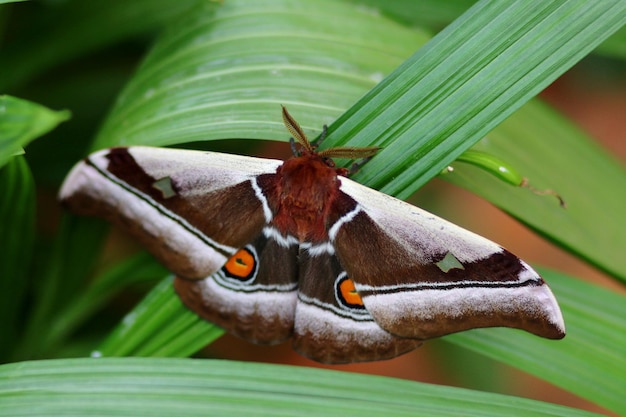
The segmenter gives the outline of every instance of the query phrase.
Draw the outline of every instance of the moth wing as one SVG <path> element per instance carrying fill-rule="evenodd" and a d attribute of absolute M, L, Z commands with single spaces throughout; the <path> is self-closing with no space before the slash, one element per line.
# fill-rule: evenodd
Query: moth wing
<path fill-rule="evenodd" d="M 272 344 L 279 343 L 291 337 L 294 325 L 298 282 L 297 245 L 286 247 L 262 234 L 252 242 L 237 251 L 222 268 L 207 278 L 200 280 L 175 279 L 174 286 L 184 304 L 201 317 L 248 341 L 259 344 Z"/>
<path fill-rule="evenodd" d="M 314 360 L 324 363 L 348 363 L 389 359 L 414 349 L 422 344 L 420 340 L 403 338 L 391 334 L 380 327 L 359 301 L 351 299 L 349 278 L 336 257 L 328 251 L 314 254 L 302 249 L 299 255 L 300 270 L 298 300 L 296 304 L 293 346 L 296 351 Z"/>
<path fill-rule="evenodd" d="M 266 173 L 274 173 L 282 161 L 208 152 L 146 147 L 109 148 L 92 154 L 75 166 L 65 180 L 60 192 L 60 200 L 73 211 L 79 214 L 100 216 L 122 227 L 145 245 L 147 249 L 169 269 L 179 276 L 192 279 L 202 279 L 216 271 L 240 248 L 259 235 L 266 222 L 267 204 L 255 183 L 255 176 Z"/>
<path fill-rule="evenodd" d="M 409 204 L 346 179 L 341 178 L 341 199 L 354 199 L 353 209 L 342 216 L 332 227 L 329 234 L 334 243 L 338 257 L 352 279 L 367 309 L 382 328 L 397 336 L 426 339 L 473 328 L 500 326 L 518 328 L 548 338 L 562 338 L 565 333 L 564 322 L 558 305 L 551 291 L 541 277 L 524 262 L 495 243 Z"/>

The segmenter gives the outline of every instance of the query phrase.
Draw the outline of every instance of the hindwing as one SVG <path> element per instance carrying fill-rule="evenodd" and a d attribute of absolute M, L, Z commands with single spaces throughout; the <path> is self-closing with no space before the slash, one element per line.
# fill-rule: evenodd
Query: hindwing
<path fill-rule="evenodd" d="M 237 251 L 217 272 L 202 280 L 175 279 L 175 289 L 186 306 L 203 318 L 251 342 L 261 344 L 275 344 L 286 340 L 292 335 L 298 288 L 298 245 L 285 246 L 262 233 L 254 241 Z"/>
<path fill-rule="evenodd" d="M 380 327 L 366 308 L 356 292 L 352 281 L 334 254 L 334 250 L 322 252 L 311 255 L 308 249 L 301 249 L 299 258 L 300 270 L 298 300 L 296 307 L 294 337 L 293 345 L 295 350 L 308 357 L 317 361 L 327 363 L 345 363 L 389 359 L 416 348 L 422 341 L 394 336 Z"/>

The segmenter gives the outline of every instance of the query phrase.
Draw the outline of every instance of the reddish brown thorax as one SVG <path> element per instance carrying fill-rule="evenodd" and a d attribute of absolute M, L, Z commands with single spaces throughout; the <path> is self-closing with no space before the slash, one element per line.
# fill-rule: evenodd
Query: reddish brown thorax
<path fill-rule="evenodd" d="M 272 198 L 274 215 L 273 223 L 282 233 L 296 237 L 301 242 L 317 243 L 327 241 L 328 237 L 326 223 L 329 211 L 338 195 L 341 182 L 338 176 L 347 176 L 348 170 L 344 168 L 336 168 L 331 157 L 362 158 L 372 156 L 379 148 L 375 147 L 367 148 L 333 148 L 318 152 L 315 147 L 310 143 L 300 126 L 283 107 L 283 120 L 286 127 L 301 146 L 300 154 L 286 161 L 277 171 L 276 182 Z"/>
<path fill-rule="evenodd" d="M 323 158 L 315 153 L 308 153 L 298 157 L 292 158 L 284 163 L 277 171 L 277 197 L 278 207 L 274 218 L 274 222 L 279 230 L 296 237 L 301 243 L 307 241 L 314 243 L 328 240 L 326 229 L 326 220 L 330 208 L 339 191 L 340 182 L 335 168 L 330 167 Z"/>

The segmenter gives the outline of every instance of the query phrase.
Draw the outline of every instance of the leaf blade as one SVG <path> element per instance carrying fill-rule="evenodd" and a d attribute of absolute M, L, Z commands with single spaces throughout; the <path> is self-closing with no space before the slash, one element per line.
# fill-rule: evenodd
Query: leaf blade
<path fill-rule="evenodd" d="M 355 176 L 358 181 L 401 198 L 406 198 L 445 167 L 559 75 L 625 23 L 625 5 L 615 2 L 596 9 L 584 1 L 543 3 L 496 3 L 481 0 L 406 61 L 329 127 L 327 146 L 352 146 L 375 145 L 384 147 L 383 151 Z"/>
<path fill-rule="evenodd" d="M 508 186 L 473 168 L 460 163 L 454 163 L 455 170 L 452 174 L 443 176 L 445 180 L 475 192 L 513 216 L 538 233 L 626 283 L 626 259 L 621 255 L 621 248 L 626 245 L 626 225 L 623 215 L 626 210 L 626 199 L 615 192 L 626 187 L 626 173 L 621 165 L 575 126 L 544 104 L 536 100 L 527 104 L 499 126 L 474 148 L 503 158 L 521 172 L 535 188 L 556 190 L 564 199 L 568 208 L 562 209 L 554 197 L 534 195 L 527 189 Z"/>
<path fill-rule="evenodd" d="M 21 363 L 0 366 L 0 405 L 3 412 L 25 415 L 66 415 L 70 410 L 92 416 L 101 415 L 135 415 L 141 410 L 150 410 L 152 416 L 187 416 L 210 410 L 224 416 L 259 415 L 355 416 L 362 415 L 411 416 L 502 416 L 548 415 L 553 416 L 592 416 L 596 414 L 541 402 L 454 388 L 424 384 L 388 378 L 309 368 L 224 361 L 180 359 L 106 358 L 98 359 L 59 360 Z"/>
<path fill-rule="evenodd" d="M 12 355 L 11 349 L 17 342 L 21 329 L 20 315 L 27 299 L 27 289 L 31 280 L 27 265 L 31 264 L 34 254 L 35 218 L 35 187 L 31 172 L 23 156 L 19 156 L 11 159 L 4 167 L 0 168 L 0 188 L 2 195 L 0 199 L 0 241 L 2 245 L 0 260 L 0 315 L 2 322 L 0 329 L 0 362 L 7 361 Z"/>
<path fill-rule="evenodd" d="M 547 269 L 538 270 L 549 283 L 559 301 L 567 326 L 567 336 L 561 342 L 549 341 L 506 329 L 475 330 L 448 336 L 446 340 L 516 367 L 563 388 L 619 414 L 626 413 L 626 403 L 623 396 L 623 383 L 626 372 L 626 357 L 622 354 L 626 341 L 626 297 L 592 284 L 586 283 Z M 522 351 L 518 346 L 525 346 Z"/>
<path fill-rule="evenodd" d="M 70 119 L 70 112 L 66 110 L 58 111 L 53 111 L 36 103 L 6 95 L 0 95 L 0 168 L 13 156 L 20 153 L 21 148 L 31 141 L 53 129 L 60 123 Z"/>
<path fill-rule="evenodd" d="M 305 106 L 307 113 L 297 115 L 299 123 L 308 131 L 320 131 L 322 122 L 330 122 L 369 88 L 385 73 L 390 71 L 427 39 L 425 34 L 407 29 L 387 20 L 342 3 L 323 0 L 297 2 L 284 0 L 276 2 L 228 2 L 216 10 L 214 6 L 206 5 L 163 35 L 123 93 L 95 141 L 93 149 L 126 144 L 170 145 L 179 143 L 229 138 L 289 139 L 280 120 L 280 103 L 292 110 Z"/>

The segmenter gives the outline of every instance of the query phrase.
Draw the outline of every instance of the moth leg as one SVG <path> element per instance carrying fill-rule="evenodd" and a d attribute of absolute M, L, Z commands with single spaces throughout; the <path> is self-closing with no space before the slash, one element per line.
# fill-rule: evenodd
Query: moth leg
<path fill-rule="evenodd" d="M 354 175 L 355 174 L 368 162 L 373 158 L 373 156 L 369 156 L 361 159 L 353 163 L 351 167 L 349 168 L 348 172 L 348 176 Z"/>
<path fill-rule="evenodd" d="M 319 147 L 326 138 L 328 128 L 326 124 L 325 123 L 322 127 L 322 131 L 319 137 L 315 140 L 313 144 L 315 148 Z"/>

